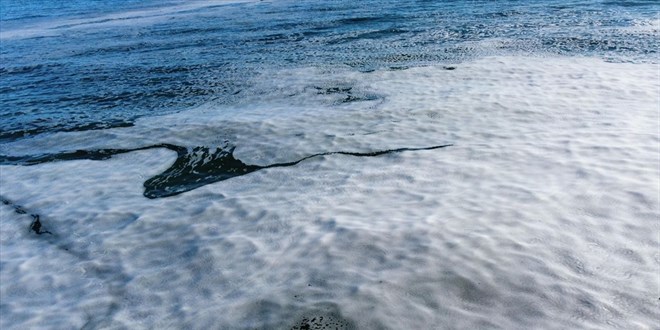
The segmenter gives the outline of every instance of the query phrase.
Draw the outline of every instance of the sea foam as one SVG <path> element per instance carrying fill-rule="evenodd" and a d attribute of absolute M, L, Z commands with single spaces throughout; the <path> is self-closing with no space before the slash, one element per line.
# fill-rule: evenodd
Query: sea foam
<path fill-rule="evenodd" d="M 1 327 L 30 328 L 62 327 L 147 328 L 301 328 L 313 320 L 346 328 L 517 328 L 652 329 L 658 318 L 660 172 L 658 127 L 660 78 L 657 65 L 613 63 L 591 58 L 489 57 L 457 64 L 455 68 L 427 67 L 365 73 L 337 69 L 330 73 L 316 68 L 263 72 L 278 87 L 232 108 L 210 104 L 172 115 L 139 119 L 133 127 L 84 132 L 56 133 L 4 144 L 2 153 L 12 155 L 103 148 L 137 148 L 156 143 L 212 147 L 228 143 L 236 147 L 234 155 L 246 163 L 265 165 L 329 151 L 359 152 L 452 143 L 449 148 L 393 154 L 370 158 L 330 155 L 307 160 L 293 167 L 265 169 L 166 198 L 148 199 L 143 196 L 143 181 L 168 169 L 177 155 L 166 149 L 143 150 L 114 156 L 106 160 L 72 160 L 29 166 L 0 166 L 2 196 L 28 212 L 20 215 L 9 205 L 1 205 L 2 303 Z M 39 214 L 43 227 L 53 235 L 30 232 L 31 214 Z M 356 95 L 374 95 L 345 103 L 349 88 Z"/>

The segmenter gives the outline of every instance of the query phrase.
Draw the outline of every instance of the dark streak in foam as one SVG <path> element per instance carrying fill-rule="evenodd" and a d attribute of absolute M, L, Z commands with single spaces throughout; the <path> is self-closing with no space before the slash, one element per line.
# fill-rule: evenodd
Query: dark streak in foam
<path fill-rule="evenodd" d="M 54 129 L 58 131 L 64 132 L 83 131 L 104 129 L 111 128 L 115 128 L 130 127 L 134 126 L 132 121 L 110 120 L 102 123 L 72 124 L 73 125 L 61 124 L 56 124 L 53 126 L 44 126 L 39 124 L 34 128 L 23 128 L 23 127 L 0 132 L 0 142 L 10 142 L 18 140 L 22 138 L 48 132 Z"/>
<path fill-rule="evenodd" d="M 33 220 L 29 229 L 39 235 L 46 233 L 50 235 L 41 238 L 49 244 L 82 262 L 92 260 L 92 256 L 85 248 L 76 243 L 76 238 L 66 235 L 58 235 L 43 229 L 39 214 L 31 213 Z M 121 301 L 126 295 L 125 283 L 127 283 L 131 277 L 124 273 L 120 262 L 115 269 L 107 268 L 107 265 L 97 265 L 84 268 L 87 273 L 101 281 L 115 301 Z M 97 315 L 87 315 L 87 321 L 81 329 L 94 329 L 106 327 L 110 324 L 114 314 L 119 310 L 119 304 L 113 301 L 109 305 L 105 314 Z M 3 204 L 13 208 L 17 214 L 27 214 L 25 208 L 5 197 L 0 195 L 0 200 Z M 104 259 L 102 263 L 108 261 Z M 97 262 L 101 260 L 96 259 Z"/>
<path fill-rule="evenodd" d="M 346 103 L 364 101 L 373 101 L 379 99 L 383 97 L 373 94 L 366 94 L 359 92 L 354 91 L 352 87 L 331 87 L 327 88 L 316 86 L 311 87 L 316 90 L 318 95 L 343 95 L 343 98 L 338 100 L 337 103 Z"/>
<path fill-rule="evenodd" d="M 31 156 L 8 156 L 0 155 L 0 165 L 23 165 L 27 166 L 56 161 L 77 160 L 83 159 L 94 160 L 105 160 L 115 155 L 135 151 L 159 148 L 164 148 L 177 152 L 177 158 L 173 165 L 162 173 L 144 181 L 144 196 L 151 199 L 173 196 L 185 192 L 213 183 L 248 174 L 262 169 L 294 166 L 304 161 L 315 157 L 339 154 L 358 157 L 374 157 L 392 153 L 440 149 L 452 145 L 441 145 L 419 148 L 401 148 L 370 152 L 347 152 L 343 151 L 320 153 L 311 155 L 292 162 L 279 163 L 263 166 L 246 164 L 233 157 L 234 147 L 228 149 L 201 147 L 188 148 L 170 144 L 159 144 L 133 149 L 115 149 L 81 150 L 56 154 L 51 154 Z"/>
<path fill-rule="evenodd" d="M 178 153 L 185 152 L 186 148 L 170 144 L 159 144 L 155 145 L 131 149 L 109 149 L 87 150 L 78 150 L 53 154 L 32 155 L 18 156 L 10 156 L 0 155 L 0 165 L 22 165 L 27 166 L 59 161 L 78 160 L 103 160 L 111 158 L 114 155 L 136 151 L 160 148 L 164 148 L 172 150 Z"/>
<path fill-rule="evenodd" d="M 52 235 L 52 233 L 51 232 L 46 230 L 42 230 L 42 225 L 40 221 L 40 218 L 38 214 L 32 214 L 32 216 L 34 220 L 31 225 L 30 229 L 34 231 L 35 233 L 39 235 L 47 233 Z"/>
<path fill-rule="evenodd" d="M 42 225 L 40 220 L 40 216 L 37 214 L 31 214 L 33 221 L 31 224 L 29 229 L 39 235 L 44 234 L 52 234 L 52 232 L 42 229 Z M 0 197 L 2 203 L 9 206 L 13 208 L 16 213 L 22 215 L 28 213 L 22 206 L 16 204 L 10 200 L 4 197 Z"/>

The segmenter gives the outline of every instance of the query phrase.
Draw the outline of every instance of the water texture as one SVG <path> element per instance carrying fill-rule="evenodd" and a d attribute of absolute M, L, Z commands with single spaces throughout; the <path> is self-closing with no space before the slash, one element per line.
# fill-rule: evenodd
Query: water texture
<path fill-rule="evenodd" d="M 655 1 L 132 1 L 0 1 L 0 329 L 660 329 L 660 177 L 660 5 Z"/>
<path fill-rule="evenodd" d="M 656 62 L 660 45 L 657 36 L 657 4 L 653 1 L 592 2 L 587 1 L 416 1 L 405 3 L 397 1 L 281 1 L 229 4 L 222 2 L 143 2 L 124 0 L 110 4 L 96 1 L 19 1 L 3 0 L 0 96 L 2 100 L 0 142 L 47 132 L 128 126 L 138 117 L 176 112 L 211 101 L 217 104 L 232 104 L 256 99 L 264 91 L 252 88 L 259 74 L 272 69 L 311 66 L 330 68 L 346 65 L 361 71 L 458 62 L 483 55 L 543 53 L 578 56 L 593 55 L 616 61 Z"/>

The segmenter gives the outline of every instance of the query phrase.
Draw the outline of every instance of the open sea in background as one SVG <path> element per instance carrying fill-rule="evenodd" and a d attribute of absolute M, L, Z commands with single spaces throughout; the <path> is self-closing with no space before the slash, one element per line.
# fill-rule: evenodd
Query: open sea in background
<path fill-rule="evenodd" d="M 660 329 L 660 4 L 656 1 L 478 1 L 312 0 L 234 1 L 128 0 L 106 1 L 0 0 L 0 329 L 72 328 L 91 329 L 569 329 Z"/>
<path fill-rule="evenodd" d="M 658 4 L 654 1 L 360 1 L 278 1 L 237 3 L 194 1 L 18 1 L 2 0 L 2 77 L 0 91 L 2 98 L 2 142 L 40 133 L 125 126 L 138 117 L 168 114 L 208 102 L 231 104 L 255 98 L 254 79 L 265 70 L 315 66 L 324 68 L 347 67 L 360 71 L 404 68 L 423 65 L 452 64 L 486 55 L 543 53 L 559 55 L 594 56 L 617 62 L 657 62 L 660 43 L 657 34 Z"/>

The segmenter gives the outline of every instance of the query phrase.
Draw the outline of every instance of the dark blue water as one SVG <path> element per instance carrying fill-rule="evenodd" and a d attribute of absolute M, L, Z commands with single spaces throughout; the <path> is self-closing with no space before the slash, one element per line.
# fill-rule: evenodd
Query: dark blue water
<path fill-rule="evenodd" d="M 309 66 L 327 67 L 348 66 L 361 71 L 454 63 L 479 56 L 505 54 L 541 54 L 601 57 L 611 61 L 636 62 L 657 62 L 660 45 L 657 22 L 660 6 L 657 1 L 375 1 L 320 1 L 316 0 L 227 3 L 122 0 L 118 1 L 33 1 L 2 0 L 1 20 L 0 107 L 0 141 L 6 142 L 48 132 L 94 129 L 130 125 L 135 118 L 179 111 L 211 101 L 221 104 L 247 102 L 260 94 L 253 87 L 256 76 L 265 70 Z"/>

